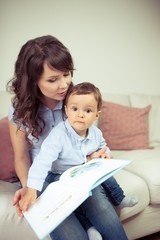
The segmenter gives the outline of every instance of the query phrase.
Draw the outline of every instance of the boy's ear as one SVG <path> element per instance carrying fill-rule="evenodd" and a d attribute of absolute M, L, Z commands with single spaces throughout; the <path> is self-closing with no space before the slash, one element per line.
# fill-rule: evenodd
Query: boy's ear
<path fill-rule="evenodd" d="M 99 117 L 101 113 L 101 111 L 98 111 L 96 115 L 96 118 L 100 118 Z"/>

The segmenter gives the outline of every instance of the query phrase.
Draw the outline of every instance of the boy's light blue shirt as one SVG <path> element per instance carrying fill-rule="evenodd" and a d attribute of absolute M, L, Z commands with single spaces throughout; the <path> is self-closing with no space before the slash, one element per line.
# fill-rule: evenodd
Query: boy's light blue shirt
<path fill-rule="evenodd" d="M 41 149 L 30 168 L 28 178 L 27 186 L 41 191 L 43 186 L 44 181 L 49 171 L 53 171 L 51 172 L 61 174 L 66 170 L 76 165 L 80 165 L 86 162 L 86 157 L 92 153 L 106 146 L 106 143 L 102 135 L 102 132 L 94 125 L 89 128 L 88 131 L 87 137 L 83 138 L 76 133 L 69 123 L 67 119 L 59 124 L 54 128 L 52 130 L 48 136 L 44 141 L 41 147 Z M 107 153 L 109 153 L 110 149 L 107 149 Z"/>

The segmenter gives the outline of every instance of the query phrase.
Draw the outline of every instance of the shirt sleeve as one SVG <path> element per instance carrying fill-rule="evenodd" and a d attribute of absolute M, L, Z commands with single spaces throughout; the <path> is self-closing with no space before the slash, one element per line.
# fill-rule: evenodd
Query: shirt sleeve
<path fill-rule="evenodd" d="M 53 128 L 52 130 L 48 136 L 43 142 L 41 146 L 41 149 L 39 153 L 35 158 L 29 170 L 28 178 L 27 182 L 27 186 L 31 188 L 41 191 L 46 177 L 48 173 L 51 169 L 53 161 L 57 160 L 60 152 L 61 152 L 62 144 L 60 144 L 60 136 L 57 137 L 57 135 Z"/>
<path fill-rule="evenodd" d="M 100 144 L 100 149 L 102 149 L 104 147 L 108 148 L 106 150 L 106 154 L 111 154 L 111 151 L 107 144 L 106 140 L 104 138 L 101 130 L 99 129 L 97 130 L 99 130 Z"/>

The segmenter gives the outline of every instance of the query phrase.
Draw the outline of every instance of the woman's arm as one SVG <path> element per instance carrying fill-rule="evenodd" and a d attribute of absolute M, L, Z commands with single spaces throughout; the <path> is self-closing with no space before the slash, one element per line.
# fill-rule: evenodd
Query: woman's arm
<path fill-rule="evenodd" d="M 31 165 L 31 160 L 29 154 L 29 145 L 25 137 L 25 133 L 24 129 L 22 129 L 17 132 L 17 125 L 10 122 L 9 124 L 9 128 L 11 140 L 13 148 L 14 154 L 15 167 L 16 173 L 22 185 L 22 189 L 19 190 L 15 193 L 13 201 L 13 205 L 15 205 L 17 212 L 21 217 L 23 215 L 21 210 L 19 206 L 19 202 L 24 195 L 27 189 L 27 184 L 28 172 Z"/>
<path fill-rule="evenodd" d="M 29 154 L 29 145 L 25 137 L 25 133 L 24 129 L 22 129 L 17 132 L 17 127 L 15 124 L 11 123 L 9 123 L 9 127 L 11 140 L 13 148 L 14 154 L 15 167 L 16 173 L 23 187 L 25 187 L 27 182 L 28 172 L 31 162 Z"/>

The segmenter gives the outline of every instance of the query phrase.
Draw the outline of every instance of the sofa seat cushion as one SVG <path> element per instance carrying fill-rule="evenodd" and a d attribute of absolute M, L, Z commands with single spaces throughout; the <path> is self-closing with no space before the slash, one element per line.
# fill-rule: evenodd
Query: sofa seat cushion
<path fill-rule="evenodd" d="M 12 204 L 13 198 L 15 191 L 19 189 L 19 182 L 15 183 L 11 183 L 3 181 L 0 180 L 0 221 L 1 219 L 0 226 L 0 232 L 3 239 L 4 240 L 14 239 L 19 240 L 25 239 L 38 240 L 38 238 L 35 234 L 32 229 L 27 222 L 24 217 L 20 217 L 16 212 L 15 208 Z M 47 237 L 43 240 L 51 240 L 50 237 Z"/>
<path fill-rule="evenodd" d="M 138 202 L 135 206 L 131 207 L 127 207 L 120 210 L 119 211 L 116 207 L 116 210 L 122 221 L 135 215 L 141 212 L 148 206 L 150 199 L 148 188 L 148 187 L 145 181 L 138 176 L 134 174 L 123 169 L 124 170 L 121 170 L 115 174 L 115 177 L 119 184 L 122 188 L 126 196 L 137 196 L 138 198 Z"/>
<path fill-rule="evenodd" d="M 128 196 L 134 196 L 138 197 L 138 202 L 135 206 L 131 207 L 122 208 L 121 210 L 116 208 L 115 208 L 122 221 L 135 215 L 141 212 L 148 206 L 149 202 L 149 194 L 147 185 L 144 180 L 132 173 L 125 170 L 121 170 L 115 174 L 115 177 L 117 181 L 123 190 L 125 195 Z"/>
<path fill-rule="evenodd" d="M 0 182 L 0 203 L 1 201 L 0 208 L 0 220 L 1 218 L 0 226 L 0 230 L 1 236 L 5 237 L 2 239 L 14 239 L 19 240 L 23 239 L 24 235 L 28 237 L 28 239 L 37 240 L 39 240 L 38 239 L 33 232 L 31 228 L 23 217 L 19 217 L 14 206 L 12 204 L 14 193 L 19 187 L 15 184 L 7 182 L 1 181 Z M 20 230 L 23 229 L 23 231 Z"/>
<path fill-rule="evenodd" d="M 157 147 L 153 149 L 140 150 L 122 151 L 113 151 L 112 154 L 114 158 L 125 159 L 129 159 L 133 160 L 131 164 L 130 164 L 125 168 L 126 170 L 135 174 L 140 177 L 147 183 L 150 194 L 150 204 L 160 204 L 160 153 L 160 147 Z"/>
<path fill-rule="evenodd" d="M 10 192 L 11 193 L 15 193 L 15 191 L 19 189 L 21 185 L 20 186 L 20 182 L 17 182 L 13 184 L 5 181 L 0 180 L 0 193 Z M 0 195 L 1 197 L 1 193 Z"/>

